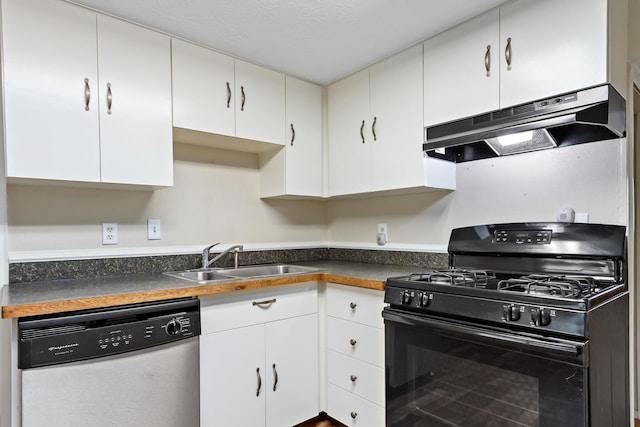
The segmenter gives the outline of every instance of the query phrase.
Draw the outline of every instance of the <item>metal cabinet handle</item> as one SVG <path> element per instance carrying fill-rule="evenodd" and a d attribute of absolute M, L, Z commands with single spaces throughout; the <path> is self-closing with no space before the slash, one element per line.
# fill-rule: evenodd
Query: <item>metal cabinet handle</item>
<path fill-rule="evenodd" d="M 89 79 L 85 77 L 84 82 L 85 86 L 84 89 L 85 107 L 85 111 L 89 111 L 90 109 L 89 105 L 90 103 L 91 92 L 90 90 Z"/>
<path fill-rule="evenodd" d="M 376 118 L 375 116 L 372 124 L 372 128 L 373 140 L 376 141 L 377 141 L 377 137 L 376 135 L 375 128 L 377 120 L 377 116 Z"/>
<path fill-rule="evenodd" d="M 112 105 L 113 97 L 110 83 L 107 83 L 107 93 L 106 97 L 107 101 L 107 114 L 111 114 L 112 113 L 111 108 L 112 110 Z"/>
<path fill-rule="evenodd" d="M 486 72 L 486 76 L 490 78 L 491 72 L 490 74 L 491 64 L 491 57 L 490 53 L 491 45 L 487 45 L 486 50 L 486 52 L 484 58 L 484 64 Z"/>
<path fill-rule="evenodd" d="M 262 306 L 260 307 L 266 306 L 270 306 L 274 303 L 276 302 L 276 298 L 274 298 L 272 299 L 260 301 L 253 301 L 252 304 L 254 306 Z"/>
<path fill-rule="evenodd" d="M 357 342 L 356 340 L 352 338 L 353 339 L 350 339 L 349 343 L 353 346 L 354 346 L 358 343 Z"/>
<path fill-rule="evenodd" d="M 291 124 L 291 131 L 292 133 L 290 145 L 293 146 L 293 145 L 295 138 L 295 131 L 294 126 L 295 125 Z"/>
<path fill-rule="evenodd" d="M 227 103 L 226 107 L 229 108 L 230 108 L 230 104 L 232 93 L 229 82 L 226 82 L 227 94 Z"/>
<path fill-rule="evenodd" d="M 353 411 L 350 414 L 350 415 L 352 419 L 356 419 L 357 415 L 358 415 L 357 412 Z"/>
<path fill-rule="evenodd" d="M 352 310 L 356 308 L 357 306 L 358 305 L 354 302 L 351 302 L 349 305 Z"/>
<path fill-rule="evenodd" d="M 350 375 L 350 379 L 353 383 L 354 382 L 357 380 L 357 376 L 355 375 Z"/>
<path fill-rule="evenodd" d="M 511 64 L 512 60 L 511 38 L 507 38 L 507 44 L 505 50 L 505 58 L 507 65 L 507 70 L 511 70 L 512 68 Z"/>
<path fill-rule="evenodd" d="M 241 111 L 244 111 L 244 108 L 246 99 L 246 95 L 244 90 L 244 86 L 241 86 Z"/>
<path fill-rule="evenodd" d="M 365 143 L 364 130 L 365 121 L 363 119 L 360 129 L 360 133 L 362 140 L 363 145 Z"/>
<path fill-rule="evenodd" d="M 278 374 L 276 369 L 276 365 L 275 363 L 271 366 L 273 367 L 274 377 L 273 391 L 275 392 L 276 390 L 277 385 L 278 381 Z"/>
<path fill-rule="evenodd" d="M 258 385 L 256 394 L 257 398 L 259 396 L 262 384 L 261 375 L 260 376 L 260 371 L 259 366 L 256 370 L 257 374 Z"/>

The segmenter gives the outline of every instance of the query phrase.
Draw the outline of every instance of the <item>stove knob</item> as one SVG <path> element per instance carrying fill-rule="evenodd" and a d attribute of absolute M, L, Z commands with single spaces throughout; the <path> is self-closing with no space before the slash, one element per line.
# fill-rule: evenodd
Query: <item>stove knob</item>
<path fill-rule="evenodd" d="M 531 308 L 531 319 L 533 323 L 537 326 L 546 326 L 550 324 L 551 320 L 549 311 L 543 308 L 535 309 L 537 308 Z"/>
<path fill-rule="evenodd" d="M 426 307 L 428 306 L 430 301 L 429 296 L 425 291 L 424 293 L 420 294 L 419 305 L 422 307 Z"/>
<path fill-rule="evenodd" d="M 412 299 L 412 294 L 410 291 L 406 290 L 402 293 L 402 303 L 406 305 L 411 303 Z"/>
<path fill-rule="evenodd" d="M 165 327 L 167 334 L 172 335 L 176 335 L 180 333 L 182 329 L 182 325 L 179 319 L 173 319 L 167 323 Z"/>
<path fill-rule="evenodd" d="M 508 304 L 504 304 L 503 307 L 503 319 L 506 321 L 518 321 L 520 318 L 520 311 L 517 306 Z"/>

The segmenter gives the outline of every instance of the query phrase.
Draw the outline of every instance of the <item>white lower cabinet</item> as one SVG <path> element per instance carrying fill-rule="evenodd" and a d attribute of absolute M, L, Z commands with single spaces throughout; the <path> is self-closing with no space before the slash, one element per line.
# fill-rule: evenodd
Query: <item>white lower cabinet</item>
<path fill-rule="evenodd" d="M 327 336 L 327 411 L 330 416 L 348 426 L 384 427 L 385 423 L 384 330 L 381 314 L 384 306 L 384 292 L 334 284 L 327 284 L 327 306 L 326 330 Z"/>
<path fill-rule="evenodd" d="M 200 406 L 202 427 L 224 426 L 229 427 L 265 426 L 270 427 L 293 426 L 318 414 L 318 324 L 316 283 L 306 285 L 297 285 L 292 288 L 260 291 L 225 297 L 208 297 L 202 299 L 202 334 L 200 338 Z"/>

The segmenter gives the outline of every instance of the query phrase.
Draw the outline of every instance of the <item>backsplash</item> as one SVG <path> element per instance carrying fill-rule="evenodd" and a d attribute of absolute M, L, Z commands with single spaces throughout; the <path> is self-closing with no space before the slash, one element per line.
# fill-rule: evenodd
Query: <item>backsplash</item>
<path fill-rule="evenodd" d="M 76 278 L 87 278 L 131 274 L 153 273 L 200 268 L 202 260 L 200 253 L 180 255 L 112 258 L 81 260 L 34 262 L 10 263 L 9 268 L 9 280 L 10 284 L 39 281 Z M 249 265 L 275 263 L 300 263 L 326 260 L 409 266 L 425 268 L 445 268 L 448 264 L 448 254 L 439 253 L 325 248 L 313 248 L 311 249 L 299 249 L 256 251 L 245 251 L 239 254 L 239 265 Z M 230 255 L 216 262 L 216 267 L 232 267 L 234 256 Z M 212 250 L 212 256 L 216 253 Z"/>

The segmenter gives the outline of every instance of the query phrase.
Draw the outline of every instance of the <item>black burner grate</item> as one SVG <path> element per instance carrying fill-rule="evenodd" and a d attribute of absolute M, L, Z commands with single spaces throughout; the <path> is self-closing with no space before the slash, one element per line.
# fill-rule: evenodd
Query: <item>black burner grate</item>
<path fill-rule="evenodd" d="M 489 271 L 479 270 L 451 269 L 443 269 L 411 274 L 409 281 L 419 281 L 443 285 L 485 288 L 490 279 L 495 279 L 495 274 Z"/>
<path fill-rule="evenodd" d="M 504 292 L 518 292 L 536 295 L 561 297 L 562 298 L 582 298 L 596 293 L 600 290 L 594 277 L 580 276 L 551 275 L 534 274 L 517 278 L 512 278 L 499 281 L 497 289 Z"/>

